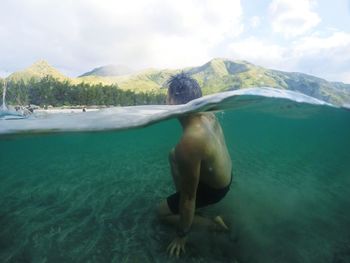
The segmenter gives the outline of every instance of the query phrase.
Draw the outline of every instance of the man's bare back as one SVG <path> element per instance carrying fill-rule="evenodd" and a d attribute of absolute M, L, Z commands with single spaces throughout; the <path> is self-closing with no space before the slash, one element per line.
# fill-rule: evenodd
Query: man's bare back
<path fill-rule="evenodd" d="M 200 177 L 199 181 L 204 183 L 214 188 L 221 188 L 227 186 L 231 179 L 232 162 L 228 152 L 223 133 L 220 125 L 213 113 L 200 113 L 194 115 L 184 130 L 180 143 L 187 143 L 195 137 L 203 146 L 204 151 L 200 153 L 201 158 L 200 173 Z"/>

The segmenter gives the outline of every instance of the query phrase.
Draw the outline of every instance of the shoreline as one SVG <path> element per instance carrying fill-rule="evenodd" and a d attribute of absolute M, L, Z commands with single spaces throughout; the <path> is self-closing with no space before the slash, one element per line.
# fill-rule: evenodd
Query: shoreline
<path fill-rule="evenodd" d="M 103 108 L 84 108 L 85 107 L 79 108 L 63 108 L 59 107 L 57 108 L 40 109 L 36 109 L 34 110 L 34 114 L 37 113 L 46 113 L 50 114 L 63 113 L 74 113 L 89 112 L 98 111 Z M 83 110 L 85 109 L 85 111 Z"/>

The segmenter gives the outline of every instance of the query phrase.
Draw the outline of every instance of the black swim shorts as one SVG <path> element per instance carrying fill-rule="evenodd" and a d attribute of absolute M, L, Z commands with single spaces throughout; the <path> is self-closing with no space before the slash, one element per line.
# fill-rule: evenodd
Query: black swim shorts
<path fill-rule="evenodd" d="M 199 182 L 197 189 L 196 200 L 196 208 L 199 208 L 214 204 L 218 202 L 226 195 L 230 188 L 232 181 L 232 173 L 231 175 L 231 179 L 229 185 L 225 187 L 220 189 L 216 189 L 211 187 L 206 184 Z M 167 197 L 167 203 L 169 208 L 172 212 L 174 214 L 178 214 L 179 212 L 180 194 L 181 193 L 177 192 Z"/>

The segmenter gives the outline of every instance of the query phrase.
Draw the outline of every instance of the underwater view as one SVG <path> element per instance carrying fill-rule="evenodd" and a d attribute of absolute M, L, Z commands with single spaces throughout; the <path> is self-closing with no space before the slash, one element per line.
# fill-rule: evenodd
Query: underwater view
<path fill-rule="evenodd" d="M 33 116 L 22 119 L 3 119 L 0 123 L 0 262 L 241 262 L 326 262 L 341 263 L 350 262 L 350 110 L 325 103 L 298 93 L 261 88 L 241 90 L 204 97 L 179 106 L 152 106 L 113 108 L 94 112 Z M 221 233 L 202 228 L 194 229 L 189 235 L 186 253 L 178 260 L 168 256 L 165 249 L 176 234 L 175 229 L 160 222 L 156 214 L 157 204 L 175 191 L 168 161 L 168 153 L 181 137 L 182 129 L 176 117 L 200 111 L 213 111 L 222 126 L 233 165 L 233 182 L 230 191 L 222 201 L 210 207 L 201 209 L 200 213 L 209 217 L 220 214 L 231 230 Z"/>

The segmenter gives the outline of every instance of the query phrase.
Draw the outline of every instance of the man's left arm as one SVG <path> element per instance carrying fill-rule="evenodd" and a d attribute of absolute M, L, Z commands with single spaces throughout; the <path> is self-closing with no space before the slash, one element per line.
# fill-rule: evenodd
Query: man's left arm
<path fill-rule="evenodd" d="M 195 212 L 196 194 L 199 180 L 200 172 L 200 159 L 196 156 L 182 156 L 182 160 L 179 160 L 179 171 L 181 175 L 180 180 L 180 199 L 179 210 L 180 218 L 177 231 L 180 233 L 188 233 L 191 227 L 193 220 Z"/>
<path fill-rule="evenodd" d="M 177 229 L 177 236 L 169 246 L 168 249 L 171 256 L 174 252 L 178 257 L 181 252 L 185 252 L 186 237 L 191 227 L 195 213 L 196 193 L 200 175 L 200 164 L 201 160 L 200 155 L 201 150 L 200 145 L 196 145 L 196 140 L 190 140 L 189 142 L 183 141 L 178 144 L 175 150 L 175 155 L 180 177 L 180 198 L 179 211 L 180 217 Z"/>

